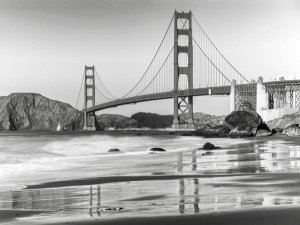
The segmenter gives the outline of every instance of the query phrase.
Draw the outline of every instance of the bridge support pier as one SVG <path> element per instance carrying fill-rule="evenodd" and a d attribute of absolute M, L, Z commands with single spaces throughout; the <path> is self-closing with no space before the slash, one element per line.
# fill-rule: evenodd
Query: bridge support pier
<path fill-rule="evenodd" d="M 233 79 L 231 83 L 230 99 L 230 113 L 234 111 L 235 111 L 236 107 L 236 101 L 235 97 L 236 93 L 236 80 Z"/>
<path fill-rule="evenodd" d="M 257 83 L 256 103 L 256 112 L 261 115 L 263 110 L 266 110 L 268 108 L 267 95 L 266 91 L 265 90 L 265 86 L 263 84 L 263 78 L 261 77 L 259 77 Z"/>
<path fill-rule="evenodd" d="M 179 76 L 183 75 L 187 76 L 188 84 L 188 92 L 193 89 L 193 50 L 192 27 L 192 15 L 191 10 L 187 13 L 175 11 L 174 16 L 174 116 L 172 128 L 175 129 L 194 129 L 193 110 L 193 96 L 189 95 L 179 95 L 179 90 L 178 86 L 179 80 Z M 188 65 L 183 66 L 179 66 L 178 59 L 180 54 L 187 54 Z M 183 46 L 179 46 L 178 41 L 179 35 L 187 36 L 188 40 L 187 45 Z M 182 20 L 180 25 L 180 20 L 184 19 L 184 23 Z"/>
<path fill-rule="evenodd" d="M 95 70 L 94 66 L 88 67 L 90 66 L 85 66 L 85 72 L 84 99 L 84 125 L 83 130 L 96 130 L 95 123 L 95 113 L 93 112 L 87 112 L 86 110 L 88 106 L 88 103 L 91 102 L 91 106 L 94 107 L 95 105 L 95 78 L 94 74 Z"/>

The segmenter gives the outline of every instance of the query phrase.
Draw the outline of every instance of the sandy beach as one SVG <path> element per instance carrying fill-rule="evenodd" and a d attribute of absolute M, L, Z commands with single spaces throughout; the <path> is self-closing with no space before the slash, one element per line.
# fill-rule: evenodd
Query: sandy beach
<path fill-rule="evenodd" d="M 57 136 L 45 135 L 38 137 L 37 150 L 44 146 L 40 157 L 34 148 L 29 148 L 38 159 L 29 159 L 30 165 L 34 165 L 32 174 L 26 177 L 18 176 L 16 170 L 9 176 L 3 176 L 3 182 L 9 183 L 14 181 L 16 185 L 3 185 L 0 194 L 0 224 L 116 224 L 225 224 L 283 224 L 298 224 L 300 207 L 300 149 L 299 139 L 280 136 L 268 138 L 238 139 L 204 139 L 197 137 L 183 137 L 175 135 L 147 135 L 139 136 L 118 134 L 119 146 L 124 152 L 109 155 L 106 151 L 95 151 L 96 142 L 108 149 L 110 143 L 115 140 L 115 136 L 101 136 L 90 137 L 85 143 L 93 143 L 84 153 L 73 149 L 81 141 L 86 141 L 86 136 L 78 140 L 69 135 L 61 135 Z M 149 154 L 144 150 L 155 144 L 167 149 L 166 153 Z M 199 149 L 207 140 L 223 148 L 209 151 Z M 56 162 L 54 166 L 41 164 L 45 154 L 53 159 L 46 162 Z M 141 140 L 138 145 L 134 146 L 132 140 Z M 8 140 L 16 138 L 7 136 Z M 23 160 L 21 165 L 27 167 Z M 23 150 L 15 153 L 19 155 Z M 47 173 L 47 180 L 43 177 Z M 20 134 L 19 139 L 24 138 Z M 182 148 L 188 144 L 188 148 Z"/>

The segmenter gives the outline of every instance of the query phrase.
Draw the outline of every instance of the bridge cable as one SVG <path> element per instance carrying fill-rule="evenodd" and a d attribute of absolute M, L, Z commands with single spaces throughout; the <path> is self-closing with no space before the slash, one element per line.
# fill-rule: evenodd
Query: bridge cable
<path fill-rule="evenodd" d="M 137 96 L 139 95 L 146 90 L 158 75 L 161 70 L 166 63 L 170 55 L 174 48 L 174 45 L 169 52 L 166 58 L 163 63 L 160 67 L 158 71 L 154 77 L 153 77 L 145 88 L 136 95 Z"/>
<path fill-rule="evenodd" d="M 105 99 L 110 101 L 115 100 L 117 99 L 114 99 L 110 98 L 105 95 L 95 86 L 95 88 L 101 96 L 105 98 Z"/>
<path fill-rule="evenodd" d="M 79 92 L 77 99 L 75 108 L 77 108 L 77 107 L 79 100 L 82 88 L 85 74 L 85 72 L 83 72 L 82 79 Z"/>
<path fill-rule="evenodd" d="M 208 56 L 202 49 L 198 43 L 194 38 L 192 35 L 193 42 L 194 41 L 204 55 L 209 61 L 213 67 L 214 67 L 218 70 L 220 74 L 222 74 L 223 77 L 224 75 L 225 79 L 227 79 L 231 84 L 231 81 L 221 72 Z M 180 15 L 178 15 L 178 16 L 182 19 L 184 18 L 180 17 Z M 185 25 L 185 24 L 186 23 L 182 24 Z M 181 20 L 180 21 L 183 23 Z M 189 32 L 190 34 L 190 31 Z"/>
<path fill-rule="evenodd" d="M 106 91 L 112 98 L 117 99 L 119 99 L 113 95 L 106 87 L 102 81 L 95 67 L 96 76 L 98 77 L 98 78 L 100 82 Z"/>
<path fill-rule="evenodd" d="M 160 44 L 154 56 L 151 61 L 146 70 L 143 74 L 141 78 L 139 80 L 133 87 L 131 90 L 121 97 L 122 98 L 124 98 L 128 96 L 139 84 L 142 80 L 144 78 L 153 62 L 157 55 L 165 39 L 170 28 L 174 18 L 174 14 L 168 26 L 166 31 Z"/>
<path fill-rule="evenodd" d="M 203 29 L 202 27 L 193 14 L 192 15 L 192 16 L 196 23 L 199 27 L 203 33 L 206 37 L 216 50 L 229 65 L 247 82 L 250 83 L 235 67 L 234 67 L 227 59 L 219 50 L 212 41 Z"/>

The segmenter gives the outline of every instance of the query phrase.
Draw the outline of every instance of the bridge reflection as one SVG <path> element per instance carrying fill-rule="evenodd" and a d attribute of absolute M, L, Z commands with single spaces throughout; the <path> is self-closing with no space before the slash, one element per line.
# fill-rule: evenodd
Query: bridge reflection
<path fill-rule="evenodd" d="M 284 205 L 300 205 L 300 198 L 295 186 L 282 188 L 278 183 L 284 183 L 286 180 L 267 180 L 261 179 L 253 182 L 253 177 L 247 178 L 239 177 L 213 177 L 181 178 L 173 180 L 152 180 L 112 183 L 98 185 L 30 190 L 13 191 L 0 193 L 0 209 L 32 209 L 53 210 L 57 213 L 83 215 L 94 218 L 112 215 L 157 215 L 165 213 L 178 214 L 202 213 L 253 207 Z M 300 172 L 300 146 L 290 146 L 277 142 L 268 142 L 266 143 L 256 143 L 249 145 L 241 145 L 236 149 L 224 149 L 211 151 L 195 150 L 188 152 L 178 152 L 175 161 L 177 175 L 194 175 L 209 174 L 218 172 L 223 174 L 238 173 L 286 172 Z M 259 185 L 264 186 L 262 190 Z"/>

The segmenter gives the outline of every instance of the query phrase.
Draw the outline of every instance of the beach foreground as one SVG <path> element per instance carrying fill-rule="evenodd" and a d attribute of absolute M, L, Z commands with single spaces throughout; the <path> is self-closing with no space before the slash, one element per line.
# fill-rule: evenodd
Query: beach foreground
<path fill-rule="evenodd" d="M 15 161 L 2 163 L 10 174 L 1 173 L 0 210 L 0 224 L 7 224 L 147 224 L 234 224 L 299 224 L 300 210 L 300 145 L 298 140 L 294 138 L 277 137 L 254 139 L 204 139 L 197 137 L 180 137 L 172 135 L 160 136 L 118 136 L 118 147 L 124 152 L 116 153 L 106 153 L 110 143 L 115 143 L 115 136 L 95 136 L 86 141 L 88 147 L 82 144 L 86 137 L 79 140 L 69 136 L 44 136 L 32 138 L 28 147 L 20 149 L 16 143 L 12 149 L 11 144 L 16 137 L 7 139 L 7 155 L 22 158 L 17 165 Z M 150 154 L 145 150 L 155 144 L 168 150 L 164 153 Z M 210 141 L 223 149 L 208 150 L 198 149 L 207 141 Z M 22 172 L 15 169 L 21 167 L 33 166 L 25 178 Z M 85 152 L 75 148 L 79 145 L 85 146 Z M 36 141 L 36 147 L 32 147 L 32 141 Z M 101 146 L 105 146 L 105 150 L 101 151 Z M 43 161 L 46 154 L 48 161 Z"/>
<path fill-rule="evenodd" d="M 112 225 L 116 224 L 123 225 L 137 225 L 141 224 L 148 225 L 185 225 L 183 224 L 192 225 L 200 224 L 213 225 L 220 225 L 218 224 L 227 225 L 251 225 L 255 224 L 264 225 L 298 225 L 300 218 L 300 208 L 264 208 L 266 209 L 245 210 L 230 212 L 213 213 L 196 215 L 165 216 L 151 217 L 135 217 L 94 220 L 78 220 L 78 218 L 74 221 L 71 220 L 60 222 L 24 223 L 22 224 L 41 224 L 56 225 L 75 224 L 94 225 L 98 224 L 103 225 Z M 8 221 L 19 216 L 26 216 L 38 213 L 37 211 L 17 211 L 4 210 L 0 211 L 1 223 Z"/>

